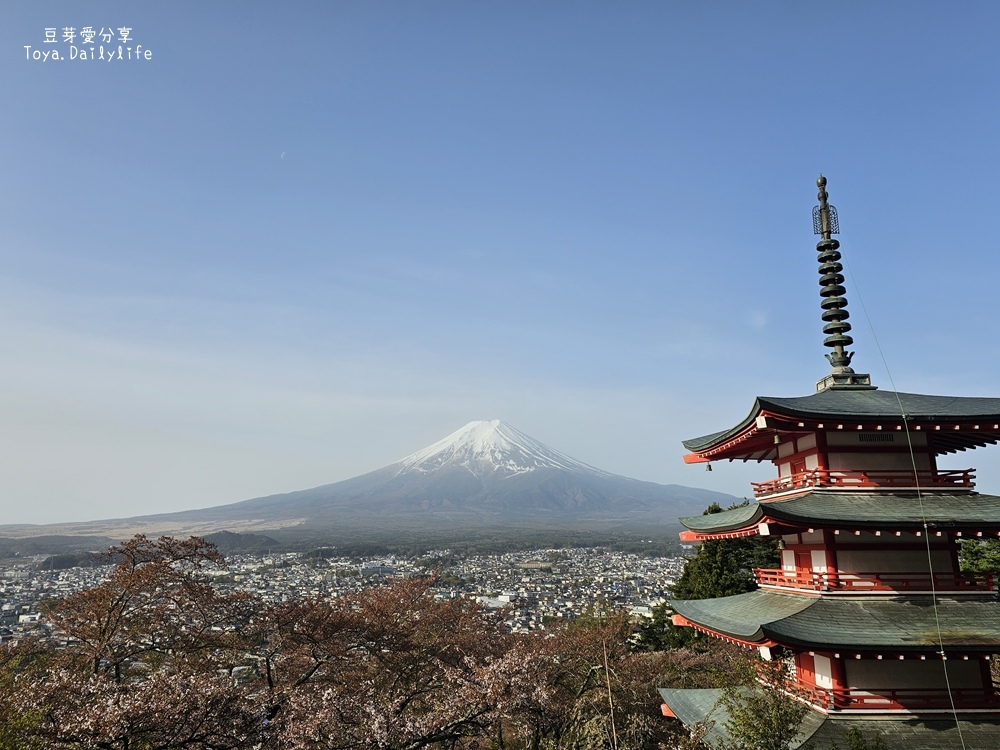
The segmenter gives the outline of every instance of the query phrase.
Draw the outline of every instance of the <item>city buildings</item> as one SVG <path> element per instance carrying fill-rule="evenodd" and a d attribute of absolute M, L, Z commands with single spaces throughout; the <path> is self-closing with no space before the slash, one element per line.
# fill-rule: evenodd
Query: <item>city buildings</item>
<path fill-rule="evenodd" d="M 243 591 L 270 603 L 313 597 L 331 599 L 378 585 L 391 577 L 439 576 L 433 591 L 440 598 L 466 597 L 503 610 L 508 628 L 515 633 L 544 628 L 550 622 L 573 620 L 602 605 L 631 612 L 637 618 L 648 615 L 655 606 L 665 600 L 684 563 L 685 558 L 649 556 L 601 549 L 563 548 L 460 557 L 448 550 L 433 550 L 417 558 L 387 557 L 355 559 L 330 555 L 319 558 L 293 553 L 261 555 L 236 555 L 227 559 L 227 566 L 212 572 L 215 585 L 221 589 Z M 111 569 L 108 564 L 49 571 L 38 558 L 0 572 L 0 641 L 14 639 L 47 624 L 42 612 L 44 603 L 99 584 Z"/>

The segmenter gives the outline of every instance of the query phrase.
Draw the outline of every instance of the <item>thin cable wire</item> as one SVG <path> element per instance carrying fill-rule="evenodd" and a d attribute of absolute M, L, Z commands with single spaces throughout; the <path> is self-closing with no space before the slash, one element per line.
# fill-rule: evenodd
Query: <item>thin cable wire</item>
<path fill-rule="evenodd" d="M 845 259 L 844 264 L 848 272 L 858 300 L 863 312 L 888 378 L 901 415 L 911 464 L 914 474 L 914 480 L 928 563 L 932 604 L 939 650 L 946 688 L 961 747 L 966 750 L 964 739 L 948 671 L 948 664 L 944 649 L 944 642 L 940 619 L 933 561 L 928 522 L 924 510 L 922 493 L 911 435 L 908 424 L 908 419 L 886 359 L 859 287 L 849 263 Z"/>

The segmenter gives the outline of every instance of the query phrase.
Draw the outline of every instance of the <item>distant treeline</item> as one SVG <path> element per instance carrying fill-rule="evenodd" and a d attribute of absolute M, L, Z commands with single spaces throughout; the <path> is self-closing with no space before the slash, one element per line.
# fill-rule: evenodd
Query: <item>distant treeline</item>
<path fill-rule="evenodd" d="M 556 548 L 607 548 L 615 551 L 661 557 L 678 555 L 681 551 L 678 535 L 681 526 L 665 524 L 657 527 L 602 529 L 598 528 L 503 527 L 392 529 L 345 527 L 331 528 L 282 529 L 264 534 L 221 532 L 209 534 L 204 537 L 224 554 L 242 554 L 292 552 L 308 554 L 320 549 L 325 557 L 368 557 L 388 555 L 414 558 L 433 550 L 449 549 L 457 556 L 490 555 L 535 549 Z M 107 549 L 114 541 L 100 537 L 46 536 L 21 539 L 0 538 L 0 560 L 11 562 L 25 557 L 47 556 L 35 567 L 56 570 L 93 564 L 93 551 Z"/>
<path fill-rule="evenodd" d="M 602 547 L 618 551 L 651 556 L 672 556 L 682 552 L 678 536 L 680 526 L 665 526 L 654 528 L 624 529 L 482 528 L 419 529 L 410 531 L 395 529 L 390 531 L 377 529 L 326 529 L 321 532 L 311 531 L 280 530 L 270 534 L 288 551 L 305 551 L 324 548 L 326 556 L 360 557 L 386 555 L 413 557 L 435 550 L 448 549 L 460 556 L 487 555 L 535 549 L 556 548 L 587 548 Z"/>

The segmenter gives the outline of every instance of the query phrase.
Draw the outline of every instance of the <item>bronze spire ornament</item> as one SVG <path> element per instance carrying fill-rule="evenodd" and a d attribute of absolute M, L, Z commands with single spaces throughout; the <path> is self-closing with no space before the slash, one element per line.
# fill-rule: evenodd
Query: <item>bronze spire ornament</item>
<path fill-rule="evenodd" d="M 839 224 L 836 208 L 828 203 L 827 179 L 821 174 L 817 180 L 819 205 L 813 209 L 814 233 L 822 236 L 817 245 L 820 278 L 823 331 L 827 335 L 823 343 L 834 350 L 825 355 L 832 367 L 830 375 L 817 383 L 817 391 L 833 387 L 871 387 L 869 375 L 856 374 L 850 365 L 854 353 L 844 349 L 853 344 L 853 338 L 847 333 L 852 329 L 848 319 L 846 292 L 838 240 L 832 238 L 832 234 L 839 234 Z"/>

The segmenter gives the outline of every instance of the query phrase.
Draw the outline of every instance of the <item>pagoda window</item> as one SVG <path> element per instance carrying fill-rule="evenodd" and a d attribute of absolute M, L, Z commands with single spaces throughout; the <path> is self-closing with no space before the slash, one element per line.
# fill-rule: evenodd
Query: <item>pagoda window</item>
<path fill-rule="evenodd" d="M 782 570 L 787 573 L 794 573 L 795 569 L 795 554 L 793 550 L 787 549 L 781 551 Z"/>
<path fill-rule="evenodd" d="M 833 681 L 833 672 L 831 659 L 821 654 L 816 654 L 813 656 L 815 679 L 815 683 L 817 687 L 825 689 L 832 690 L 834 686 Z"/>
<path fill-rule="evenodd" d="M 810 551 L 812 570 L 820 573 L 824 573 L 828 572 L 827 557 L 827 551 L 824 549 L 815 549 Z"/>

